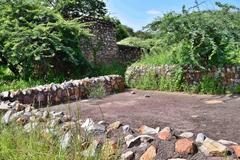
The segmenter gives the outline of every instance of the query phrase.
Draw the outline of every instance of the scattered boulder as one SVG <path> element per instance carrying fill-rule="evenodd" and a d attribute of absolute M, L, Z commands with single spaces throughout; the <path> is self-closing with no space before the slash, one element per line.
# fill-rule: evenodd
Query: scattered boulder
<path fill-rule="evenodd" d="M 220 143 L 224 145 L 238 145 L 238 144 L 234 142 L 221 139 L 222 140 L 217 141 Z"/>
<path fill-rule="evenodd" d="M 193 154 L 197 152 L 197 147 L 192 140 L 185 138 L 183 139 L 179 139 L 175 144 L 175 152 L 176 152 L 180 154 Z"/>
<path fill-rule="evenodd" d="M 72 135 L 73 134 L 69 131 L 70 132 L 65 133 L 60 140 L 60 145 L 62 149 L 66 149 L 70 144 L 71 139 Z"/>
<path fill-rule="evenodd" d="M 130 151 L 126 151 L 128 152 L 122 154 L 121 156 L 121 160 L 133 160 L 134 158 L 134 152 Z"/>
<path fill-rule="evenodd" d="M 139 129 L 136 130 L 141 134 L 148 134 L 153 135 L 158 133 L 160 129 L 158 128 L 155 129 L 147 126 L 146 125 L 142 125 Z"/>
<path fill-rule="evenodd" d="M 180 133 L 179 137 L 184 138 L 192 138 L 194 135 L 194 133 L 190 132 L 185 132 L 181 134 Z"/>
<path fill-rule="evenodd" d="M 240 146 L 238 145 L 234 145 L 229 147 L 232 148 L 234 151 L 238 159 L 239 157 L 240 159 Z"/>
<path fill-rule="evenodd" d="M 140 158 L 140 160 L 154 160 L 157 154 L 157 150 L 155 146 L 151 145 Z"/>
<path fill-rule="evenodd" d="M 0 121 L 4 124 L 8 124 L 10 122 L 10 118 L 13 113 L 14 113 L 14 111 L 10 109 L 10 110 L 7 111 L 2 118 L 2 121 Z"/>
<path fill-rule="evenodd" d="M 201 144 L 202 144 L 207 137 L 202 133 L 199 133 L 196 138 L 195 142 Z"/>
<path fill-rule="evenodd" d="M 107 127 L 107 132 L 109 132 L 117 129 L 123 124 L 119 121 L 117 121 L 111 124 Z"/>
<path fill-rule="evenodd" d="M 154 140 L 154 137 L 147 135 L 139 135 L 141 136 L 137 136 L 136 138 L 131 139 L 127 141 L 126 142 L 128 148 L 132 148 L 132 147 L 141 145 L 142 142 L 150 142 Z"/>
<path fill-rule="evenodd" d="M 170 140 L 172 136 L 171 131 L 172 130 L 168 127 L 165 127 L 165 128 L 161 130 L 158 134 L 158 138 L 165 141 L 168 140 Z"/>
<path fill-rule="evenodd" d="M 218 157 L 226 156 L 228 150 L 227 147 L 221 144 L 220 143 L 209 138 L 206 138 L 203 143 L 201 147 L 199 148 L 201 151 L 202 152 L 207 156 L 220 156 Z"/>

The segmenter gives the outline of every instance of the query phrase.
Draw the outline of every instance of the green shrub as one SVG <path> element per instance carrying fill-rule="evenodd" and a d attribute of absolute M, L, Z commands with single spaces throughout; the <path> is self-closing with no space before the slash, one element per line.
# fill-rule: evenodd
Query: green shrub
<path fill-rule="evenodd" d="M 225 89 L 222 84 L 220 79 L 216 78 L 216 79 L 213 78 L 208 76 L 204 76 L 200 82 L 199 86 L 200 90 L 199 88 L 200 93 L 207 94 L 218 94 L 225 93 Z"/>
<path fill-rule="evenodd" d="M 0 64 L 9 68 L 15 75 L 24 79 L 35 78 L 46 79 L 50 76 L 54 77 L 57 75 L 72 76 L 77 74 L 84 75 L 91 67 L 87 60 L 83 56 L 80 44 L 81 40 L 88 39 L 90 35 L 83 25 L 76 20 L 64 20 L 62 16 L 51 8 L 43 6 L 39 1 L 34 1 L 23 0 L 19 1 L 10 1 L 6 3 L 2 3 L 0 7 Z"/>
<path fill-rule="evenodd" d="M 105 84 L 97 84 L 97 85 L 89 87 L 88 89 L 89 97 L 92 98 L 104 98 L 102 97 L 106 96 L 106 91 L 104 85 Z"/>

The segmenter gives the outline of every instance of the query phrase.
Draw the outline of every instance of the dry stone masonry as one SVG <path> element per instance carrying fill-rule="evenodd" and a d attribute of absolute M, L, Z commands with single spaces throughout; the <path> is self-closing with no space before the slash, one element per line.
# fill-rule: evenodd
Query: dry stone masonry
<path fill-rule="evenodd" d="M 60 137 L 58 144 L 59 143 L 62 149 L 68 149 L 74 142 L 74 136 L 81 136 L 83 139 L 81 146 L 86 146 L 84 150 L 79 154 L 89 159 L 95 157 L 100 149 L 106 148 L 108 151 L 104 158 L 107 160 L 116 157 L 116 159 L 127 160 L 206 160 L 237 160 L 240 156 L 240 145 L 232 141 L 222 140 L 217 141 L 212 139 L 201 133 L 196 134 L 191 132 L 184 132 L 182 133 L 169 127 L 160 126 L 156 128 L 152 128 L 148 126 L 143 125 L 138 128 L 133 128 L 129 125 L 118 121 L 111 123 L 104 121 L 94 122 L 94 120 L 90 118 L 84 120 L 78 119 L 63 112 L 58 112 L 36 109 L 31 106 L 22 104 L 18 102 L 15 102 L 8 105 L 12 106 L 6 112 L 2 118 L 1 123 L 5 124 L 14 123 L 17 125 L 22 126 L 25 131 L 29 133 L 41 129 L 41 133 L 55 137 Z M 89 136 L 91 136 L 93 140 L 89 141 Z M 77 128 L 81 131 L 76 132 Z"/>
<path fill-rule="evenodd" d="M 184 77 L 186 81 L 190 84 L 195 84 L 199 83 L 202 78 L 207 75 L 214 78 L 220 78 L 222 81 L 224 86 L 235 88 L 234 87 L 240 84 L 240 66 L 224 66 L 226 67 L 218 68 L 214 68 L 210 69 L 206 72 L 194 71 L 190 69 L 186 68 L 184 72 Z M 125 75 L 126 79 L 126 83 L 131 86 L 131 84 L 133 84 L 145 76 L 149 74 L 151 74 L 157 78 L 165 77 L 169 77 L 177 66 L 173 65 L 164 65 L 160 66 L 152 65 L 131 65 L 127 70 Z"/>
<path fill-rule="evenodd" d="M 142 52 L 141 48 L 130 46 L 123 45 L 119 45 L 117 44 L 116 33 L 116 28 L 114 24 L 108 21 L 91 17 L 83 17 L 79 20 L 81 21 L 89 24 L 87 27 L 90 31 L 93 36 L 92 36 L 90 41 L 86 41 L 82 42 L 82 46 L 84 53 L 85 56 L 89 61 L 97 63 L 109 63 L 114 61 L 126 64 L 127 63 L 134 62 L 140 59 Z"/>
<path fill-rule="evenodd" d="M 111 75 L 109 76 L 105 76 L 94 78 L 87 78 L 80 80 L 73 80 L 59 84 L 52 84 L 35 87 L 22 90 L 12 91 L 7 91 L 0 94 L 0 100 L 12 102 L 17 101 L 23 104 L 30 104 L 36 107 L 42 107 L 60 104 L 78 100 L 88 98 L 91 90 L 98 89 L 100 86 L 106 96 L 115 92 L 120 92 L 124 90 L 125 85 L 124 80 L 121 76 L 115 75 Z M 7 107 L 7 105 L 2 105 L 3 109 Z M 4 104 L 6 102 L 1 102 Z"/>

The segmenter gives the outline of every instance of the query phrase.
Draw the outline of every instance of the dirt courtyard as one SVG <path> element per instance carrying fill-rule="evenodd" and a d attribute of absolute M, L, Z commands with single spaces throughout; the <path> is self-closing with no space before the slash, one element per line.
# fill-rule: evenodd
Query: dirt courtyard
<path fill-rule="evenodd" d="M 95 120 L 101 120 L 103 119 L 109 122 L 120 120 L 126 124 L 130 124 L 136 127 L 144 124 L 153 127 L 164 127 L 168 126 L 180 131 L 191 131 L 195 133 L 201 132 L 207 135 L 207 136 L 216 140 L 222 139 L 234 141 L 240 144 L 240 96 L 235 96 L 225 95 L 221 96 L 201 95 L 192 95 L 180 93 L 174 93 L 151 91 L 134 90 L 136 94 L 131 94 L 129 89 L 126 92 L 109 96 L 99 100 L 87 100 L 51 107 L 51 110 L 71 112 L 73 114 L 80 113 L 82 119 L 87 118 L 92 118 Z M 150 95 L 147 99 L 146 95 Z"/>

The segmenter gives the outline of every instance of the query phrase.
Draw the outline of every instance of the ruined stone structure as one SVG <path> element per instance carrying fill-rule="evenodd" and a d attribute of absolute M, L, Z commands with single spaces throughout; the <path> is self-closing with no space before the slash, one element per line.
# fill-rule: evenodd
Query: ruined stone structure
<path fill-rule="evenodd" d="M 186 81 L 190 84 L 198 84 L 204 76 L 209 76 L 213 78 L 219 78 L 224 86 L 233 88 L 236 86 L 240 84 L 240 66 L 226 66 L 221 68 L 216 68 L 208 69 L 210 70 L 204 72 L 191 70 L 192 69 L 185 69 L 184 72 L 184 77 Z M 131 85 L 138 81 L 142 78 L 148 74 L 153 74 L 157 79 L 163 77 L 167 77 L 171 75 L 174 70 L 177 66 L 171 65 L 164 65 L 160 66 L 152 65 L 138 65 L 140 66 L 133 65 L 128 68 L 125 77 L 126 75 L 126 83 Z"/>
<path fill-rule="evenodd" d="M 109 76 L 105 76 L 94 78 L 87 78 L 80 80 L 74 80 L 62 83 L 63 84 L 48 84 L 43 86 L 39 86 L 22 90 L 14 91 L 8 91 L 0 93 L 0 101 L 8 101 L 12 102 L 17 101 L 24 104 L 30 104 L 37 107 L 42 107 L 60 104 L 78 100 L 88 98 L 91 90 L 96 89 L 101 86 L 105 95 L 108 95 L 117 92 L 123 91 L 125 86 L 124 84 L 124 80 L 121 76 L 115 75 L 111 75 Z"/>
<path fill-rule="evenodd" d="M 79 20 L 81 21 L 87 24 L 88 24 L 87 27 L 90 31 L 93 36 L 92 36 L 90 41 L 84 42 L 82 43 L 82 47 L 84 51 L 85 57 L 92 62 L 101 63 L 107 63 L 112 62 L 114 61 L 123 63 L 134 62 L 140 58 L 141 53 L 141 49 L 136 47 L 127 46 L 121 45 L 117 45 L 116 33 L 116 29 L 114 24 L 108 21 L 100 19 L 98 19 L 90 17 L 84 17 Z"/>

